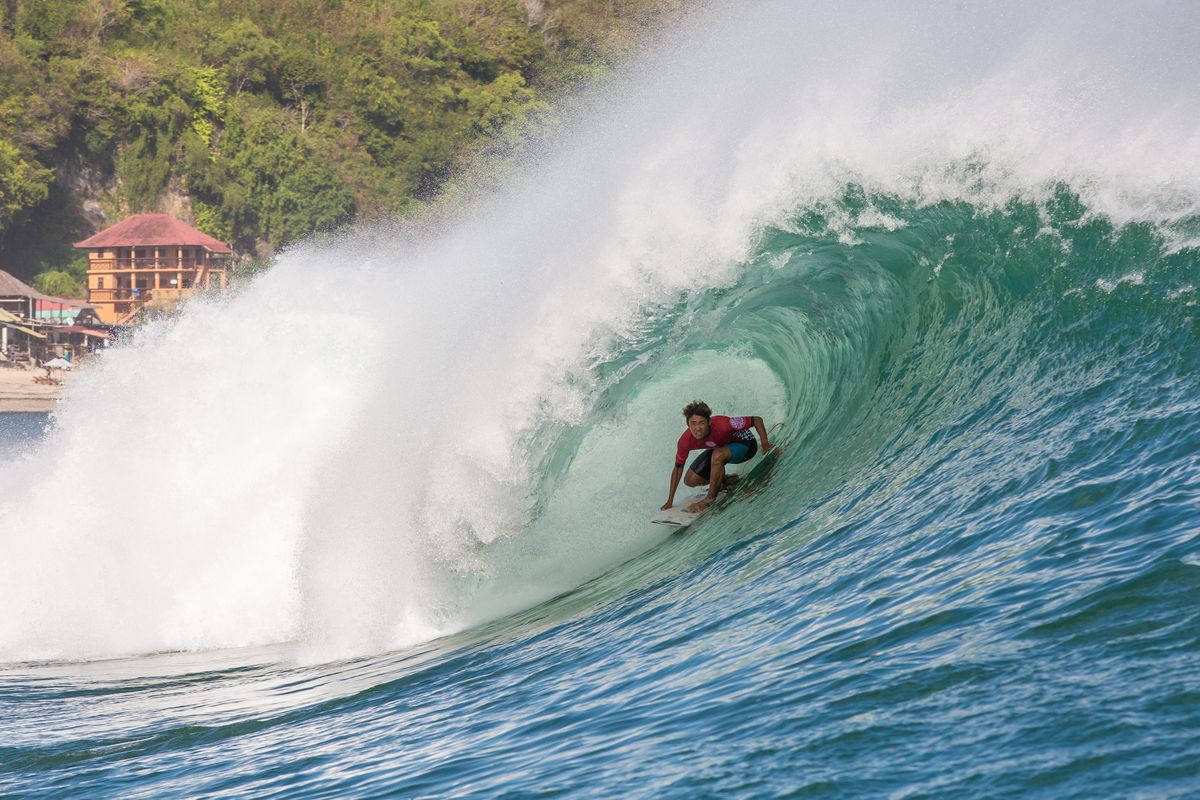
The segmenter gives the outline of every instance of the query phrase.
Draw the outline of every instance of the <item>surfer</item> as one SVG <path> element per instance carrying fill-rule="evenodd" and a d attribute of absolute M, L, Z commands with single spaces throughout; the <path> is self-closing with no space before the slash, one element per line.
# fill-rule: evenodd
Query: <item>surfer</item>
<path fill-rule="evenodd" d="M 751 428 L 761 440 L 764 454 L 773 450 L 762 418 L 757 416 L 714 416 L 706 402 L 694 401 L 682 409 L 688 427 L 678 440 L 675 465 L 671 474 L 669 496 L 661 510 L 669 509 L 673 504 L 676 491 L 681 477 L 689 488 L 708 484 L 708 492 L 706 497 L 691 504 L 687 510 L 694 513 L 705 509 L 727 484 L 725 465 L 743 463 L 756 455 L 758 445 Z M 685 474 L 684 467 L 689 451 L 703 449 L 703 453 L 696 458 Z"/>

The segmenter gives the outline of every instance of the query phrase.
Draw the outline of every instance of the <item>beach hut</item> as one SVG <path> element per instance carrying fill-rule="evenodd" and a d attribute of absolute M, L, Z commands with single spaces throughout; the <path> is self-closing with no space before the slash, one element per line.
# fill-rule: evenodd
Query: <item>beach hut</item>
<path fill-rule="evenodd" d="M 5 271 L 0 270 L 0 351 L 15 360 L 27 360 L 31 358 L 44 358 L 62 354 L 63 348 L 54 348 L 48 329 L 65 325 L 73 325 L 82 314 L 86 318 L 92 309 L 84 300 L 56 297 L 42 293 Z M 71 340 L 63 340 L 69 345 Z"/>

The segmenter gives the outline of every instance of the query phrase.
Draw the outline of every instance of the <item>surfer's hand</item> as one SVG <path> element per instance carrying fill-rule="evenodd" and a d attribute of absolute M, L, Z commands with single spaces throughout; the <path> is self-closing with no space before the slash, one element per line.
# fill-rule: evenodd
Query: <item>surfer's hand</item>
<path fill-rule="evenodd" d="M 697 513 L 708 507 L 712 501 L 706 497 L 689 505 L 686 510 L 690 513 Z"/>
<path fill-rule="evenodd" d="M 672 506 L 672 500 L 669 500 L 661 506 L 659 510 L 669 510 Z"/>
<path fill-rule="evenodd" d="M 763 453 L 766 454 L 770 452 L 774 449 L 776 445 L 767 443 L 763 443 Z"/>

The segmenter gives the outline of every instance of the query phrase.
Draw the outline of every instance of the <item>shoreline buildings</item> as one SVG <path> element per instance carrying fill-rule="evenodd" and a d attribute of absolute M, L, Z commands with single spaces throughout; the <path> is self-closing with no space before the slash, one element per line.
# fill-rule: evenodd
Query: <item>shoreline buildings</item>
<path fill-rule="evenodd" d="M 86 352 L 103 345 L 112 338 L 111 330 L 98 326 L 94 308 L 85 301 L 46 295 L 0 269 L 0 363 L 44 361 L 57 356 Z"/>
<path fill-rule="evenodd" d="M 73 245 L 88 252 L 88 299 L 102 322 L 112 325 L 130 324 L 144 308 L 169 308 L 200 290 L 222 290 L 227 287 L 232 249 L 224 243 L 164 213 L 143 213 L 134 215 Z"/>

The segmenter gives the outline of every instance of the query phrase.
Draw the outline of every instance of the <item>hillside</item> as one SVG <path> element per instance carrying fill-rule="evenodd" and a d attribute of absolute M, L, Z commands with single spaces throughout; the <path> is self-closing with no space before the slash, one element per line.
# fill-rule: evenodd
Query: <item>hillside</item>
<path fill-rule="evenodd" d="M 69 244 L 133 212 L 159 210 L 173 213 L 233 245 L 240 256 L 259 259 L 306 235 L 359 220 L 401 214 L 432 196 L 471 147 L 545 107 L 548 96 L 600 71 L 634 45 L 637 31 L 682 5 L 676 0 L 120 0 L 0 0 L 0 267 L 57 294 L 80 294 L 85 262 Z"/>

